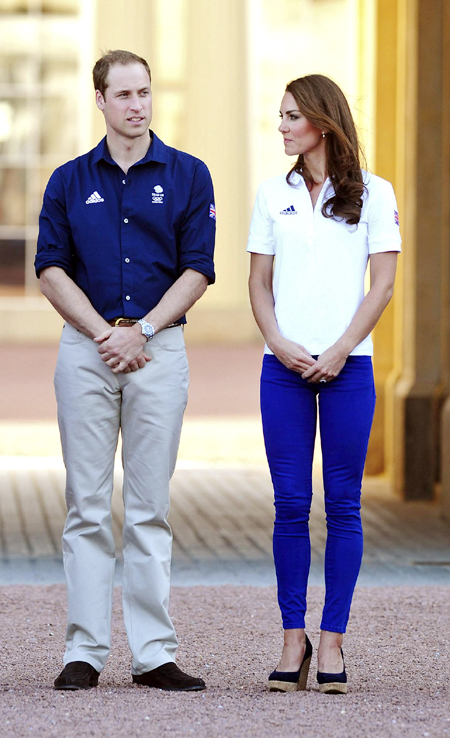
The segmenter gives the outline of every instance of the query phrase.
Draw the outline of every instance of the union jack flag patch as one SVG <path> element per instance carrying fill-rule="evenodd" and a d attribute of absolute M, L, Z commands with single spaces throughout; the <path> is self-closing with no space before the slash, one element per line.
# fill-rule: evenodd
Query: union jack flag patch
<path fill-rule="evenodd" d="M 394 210 L 394 216 L 396 225 L 399 226 L 399 219 L 398 212 Z"/>
<path fill-rule="evenodd" d="M 214 204 L 210 204 L 209 211 L 209 217 L 215 220 L 216 220 L 216 209 Z"/>

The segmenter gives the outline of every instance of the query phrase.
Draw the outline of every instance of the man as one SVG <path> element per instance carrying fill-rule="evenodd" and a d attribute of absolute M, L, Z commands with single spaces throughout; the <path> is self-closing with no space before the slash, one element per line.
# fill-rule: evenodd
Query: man
<path fill-rule="evenodd" d="M 63 536 L 63 552 L 68 591 L 68 622 L 63 670 L 55 682 L 55 689 L 83 689 L 95 686 L 109 654 L 112 598 L 115 562 L 111 518 L 114 458 L 120 429 L 122 434 L 124 475 L 123 584 L 124 617 L 132 659 L 132 679 L 139 684 L 171 690 L 204 690 L 204 681 L 183 673 L 175 664 L 177 640 L 168 612 L 171 532 L 167 519 L 169 504 L 169 481 L 175 465 L 188 384 L 188 368 L 183 336 L 184 315 L 214 280 L 213 254 L 215 231 L 215 210 L 211 178 L 205 165 L 193 157 L 164 145 L 149 129 L 152 115 L 151 75 L 146 61 L 128 51 L 110 51 L 97 61 L 93 71 L 96 101 L 105 118 L 107 135 L 95 149 L 55 170 L 48 184 L 41 213 L 36 268 L 43 293 L 65 320 L 55 375 L 58 417 L 67 476 L 66 491 L 68 514 Z"/>

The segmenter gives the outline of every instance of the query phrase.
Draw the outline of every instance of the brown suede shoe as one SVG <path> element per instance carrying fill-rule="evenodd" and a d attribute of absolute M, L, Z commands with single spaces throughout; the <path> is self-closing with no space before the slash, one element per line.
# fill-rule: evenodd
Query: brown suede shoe
<path fill-rule="evenodd" d="M 195 691 L 204 690 L 206 686 L 203 680 L 199 678 L 195 678 L 181 671 L 175 663 L 169 662 L 141 675 L 132 675 L 133 682 L 138 684 L 170 691 Z"/>
<path fill-rule="evenodd" d="M 54 688 L 57 690 L 77 690 L 88 689 L 92 687 L 97 687 L 98 683 L 99 674 L 89 663 L 81 661 L 75 661 L 67 664 L 61 673 L 54 682 Z"/>

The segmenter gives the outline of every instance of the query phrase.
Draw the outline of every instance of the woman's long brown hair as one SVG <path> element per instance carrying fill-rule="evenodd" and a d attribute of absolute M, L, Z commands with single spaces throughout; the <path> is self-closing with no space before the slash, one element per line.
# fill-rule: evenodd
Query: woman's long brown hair
<path fill-rule="evenodd" d="M 287 85 L 286 92 L 290 92 L 294 98 L 301 113 L 315 126 L 326 133 L 326 147 L 327 173 L 333 185 L 335 194 L 322 205 L 322 212 L 325 217 L 345 220 L 347 224 L 354 225 L 359 223 L 363 201 L 364 185 L 361 171 L 360 150 L 356 129 L 348 103 L 341 89 L 328 77 L 314 73 L 294 80 Z M 300 172 L 309 187 L 314 185 L 314 180 L 304 160 L 303 155 L 299 155 L 296 163 L 285 178 L 290 185 L 293 172 Z"/>

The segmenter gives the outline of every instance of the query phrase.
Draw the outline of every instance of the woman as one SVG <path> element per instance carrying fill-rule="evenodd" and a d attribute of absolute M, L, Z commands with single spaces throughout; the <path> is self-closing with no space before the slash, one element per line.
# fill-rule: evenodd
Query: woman
<path fill-rule="evenodd" d="M 281 105 L 279 130 L 283 136 L 286 155 L 298 157 L 290 173 L 264 181 L 257 194 L 247 249 L 251 253 L 250 294 L 254 315 L 266 342 L 261 379 L 261 405 L 265 445 L 275 493 L 274 557 L 284 632 L 283 652 L 275 671 L 268 678 L 272 692 L 305 689 L 313 649 L 305 633 L 306 592 L 310 561 L 309 517 L 312 494 L 312 469 L 317 409 L 319 413 L 327 526 L 325 561 L 326 594 L 321 625 L 317 675 L 320 692 L 339 693 L 348 691 L 342 644 L 362 556 L 363 538 L 360 515 L 361 483 L 375 403 L 370 334 L 392 296 L 397 256 L 401 244 L 395 195 L 389 182 L 361 170 L 357 134 L 348 104 L 339 86 L 323 75 L 309 75 L 288 83 Z M 364 275 L 370 259 L 370 289 L 364 297 Z"/>

